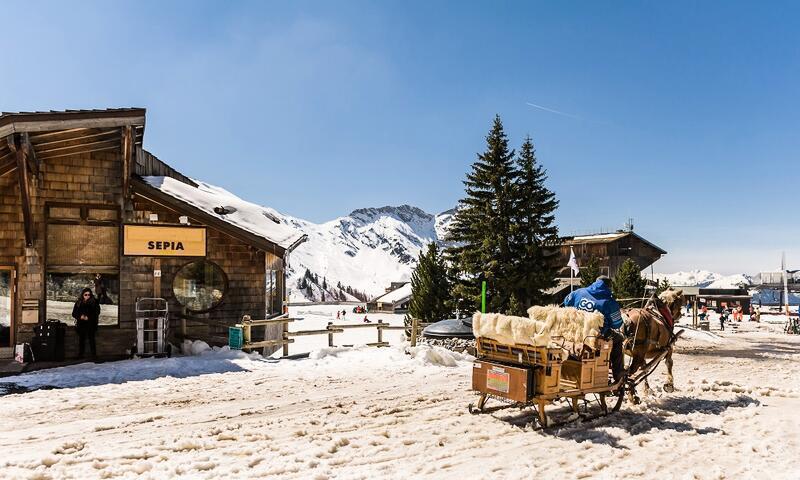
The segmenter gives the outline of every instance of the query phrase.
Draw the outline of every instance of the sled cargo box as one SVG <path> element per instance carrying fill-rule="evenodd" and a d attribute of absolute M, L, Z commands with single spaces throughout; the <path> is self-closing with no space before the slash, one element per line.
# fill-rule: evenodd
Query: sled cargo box
<path fill-rule="evenodd" d="M 583 389 L 606 386 L 608 385 L 609 359 L 612 343 L 610 342 L 598 339 L 597 341 L 598 349 L 582 353 L 580 358 L 571 358 L 563 362 L 561 367 L 561 379 L 560 383 L 567 389 Z"/>
<path fill-rule="evenodd" d="M 528 402 L 534 394 L 534 373 L 532 368 L 522 367 L 513 367 L 480 360 L 473 361 L 472 384 L 473 389 L 481 392 L 519 402 Z"/>
<path fill-rule="evenodd" d="M 559 389 L 561 365 L 556 364 L 545 367 L 541 366 L 534 367 L 512 366 L 479 359 L 473 362 L 472 383 L 473 390 L 519 402 L 528 402 L 536 395 L 547 395 L 557 393 Z"/>

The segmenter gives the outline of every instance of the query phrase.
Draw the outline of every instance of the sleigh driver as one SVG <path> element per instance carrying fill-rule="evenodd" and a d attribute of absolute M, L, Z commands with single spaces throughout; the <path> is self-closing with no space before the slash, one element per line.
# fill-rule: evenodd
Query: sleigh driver
<path fill-rule="evenodd" d="M 568 295 L 563 302 L 563 306 L 576 308 L 585 311 L 602 313 L 604 317 L 604 324 L 600 333 L 605 340 L 613 342 L 610 357 L 613 377 L 616 384 L 624 372 L 623 347 L 624 336 L 617 331 L 623 324 L 620 308 L 611 291 L 609 277 L 603 275 L 598 277 L 596 281 L 587 287 L 578 289 Z"/>

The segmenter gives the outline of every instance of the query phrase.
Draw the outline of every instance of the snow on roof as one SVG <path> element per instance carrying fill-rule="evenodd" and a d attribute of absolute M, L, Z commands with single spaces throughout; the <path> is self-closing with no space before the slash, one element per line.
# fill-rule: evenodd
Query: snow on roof
<path fill-rule="evenodd" d="M 589 235 L 576 236 L 571 239 L 575 241 L 590 240 L 615 239 L 624 236 L 629 232 L 624 232 L 622 233 L 608 233 Z"/>
<path fill-rule="evenodd" d="M 143 176 L 143 180 L 149 185 L 164 193 L 193 206 L 236 227 L 263 238 L 285 249 L 290 248 L 303 237 L 303 233 L 280 221 L 280 214 L 275 210 L 248 202 L 222 188 L 194 179 L 198 186 L 192 186 L 170 177 L 158 176 Z M 233 207 L 236 211 L 223 215 L 215 212 L 214 207 Z"/>
<path fill-rule="evenodd" d="M 389 292 L 380 297 L 374 300 L 374 302 L 387 303 L 395 303 L 399 301 L 403 300 L 411 296 L 412 292 L 411 283 L 407 283 L 399 288 Z"/>

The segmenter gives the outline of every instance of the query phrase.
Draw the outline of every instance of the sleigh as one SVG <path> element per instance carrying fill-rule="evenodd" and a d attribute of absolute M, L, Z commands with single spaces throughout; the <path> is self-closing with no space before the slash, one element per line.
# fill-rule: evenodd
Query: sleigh
<path fill-rule="evenodd" d="M 610 385 L 609 378 L 611 342 L 597 338 L 579 345 L 571 345 L 565 342 L 556 347 L 519 344 L 505 344 L 492 339 L 478 337 L 476 341 L 477 357 L 473 364 L 472 388 L 479 393 L 478 403 L 469 405 L 470 414 L 486 413 L 513 406 L 532 407 L 536 410 L 538 422 L 543 429 L 552 425 L 545 411 L 545 407 L 564 401 L 568 402 L 574 418 L 596 418 L 618 410 L 622 402 L 624 386 L 623 380 Z M 502 405 L 487 408 L 486 404 L 489 399 L 501 400 Z M 599 407 L 600 414 L 590 415 L 589 408 L 595 402 Z M 613 397 L 613 405 L 609 406 L 608 397 Z"/>

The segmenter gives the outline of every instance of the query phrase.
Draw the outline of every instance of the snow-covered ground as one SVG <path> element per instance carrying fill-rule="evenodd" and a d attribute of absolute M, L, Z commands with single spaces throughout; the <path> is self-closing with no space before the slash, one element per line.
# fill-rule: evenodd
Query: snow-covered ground
<path fill-rule="evenodd" d="M 3 428 L 0 432 L 0 478 L 46 479 L 77 478 L 279 478 L 283 479 L 470 478 L 527 479 L 532 478 L 797 479 L 800 464 L 800 338 L 781 335 L 779 322 L 746 323 L 720 333 L 714 318 L 711 332 L 688 331 L 675 356 L 675 393 L 661 392 L 663 366 L 652 378 L 655 391 L 636 407 L 626 403 L 618 414 L 545 432 L 531 429 L 532 413 L 513 409 L 473 417 L 465 407 L 476 398 L 470 388 L 470 359 L 444 350 L 421 347 L 407 353 L 402 345 L 385 348 L 322 349 L 303 360 L 278 361 L 226 350 L 164 360 L 153 359 L 68 367 L 0 380 L 30 386 L 57 384 L 66 388 L 0 397 Z"/>

